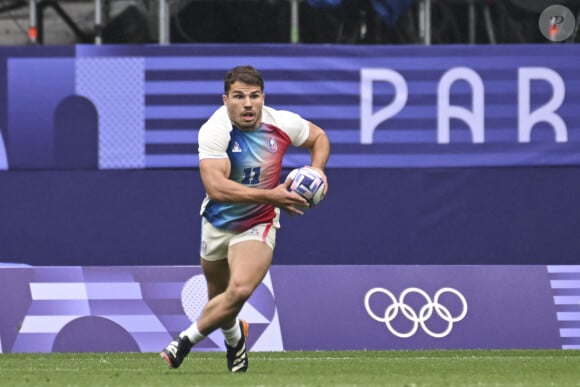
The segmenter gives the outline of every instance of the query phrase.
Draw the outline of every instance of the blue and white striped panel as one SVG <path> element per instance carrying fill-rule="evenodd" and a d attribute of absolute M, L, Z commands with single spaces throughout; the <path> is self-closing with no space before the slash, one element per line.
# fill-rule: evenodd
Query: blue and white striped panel
<path fill-rule="evenodd" d="M 563 165 L 580 163 L 580 131 L 577 125 L 580 111 L 574 107 L 580 103 L 580 74 L 577 65 L 578 49 L 550 48 L 551 56 L 536 47 L 428 47 L 302 46 L 298 47 L 249 45 L 245 46 L 207 45 L 165 49 L 145 58 L 145 91 L 146 167 L 182 167 L 197 166 L 195 132 L 221 102 L 224 74 L 231 67 L 242 64 L 250 64 L 261 70 L 266 82 L 265 91 L 267 105 L 294 111 L 318 124 L 326 130 L 333 145 L 329 167 L 424 167 L 449 166 Z M 518 143 L 519 69 L 525 67 L 549 68 L 558 73 L 565 82 L 565 99 L 557 112 L 568 126 L 567 143 L 555 143 L 553 127 L 541 122 L 533 128 L 533 142 Z M 484 88 L 484 144 L 474 144 L 472 135 L 465 123 L 455 118 L 450 119 L 450 142 L 444 145 L 437 142 L 437 129 L 440 79 L 448 70 L 462 66 L 473 70 L 481 80 Z M 401 75 L 409 92 L 404 107 L 394 116 L 380 123 L 375 129 L 371 144 L 361 143 L 361 69 L 389 69 Z M 466 82 L 458 81 L 451 86 L 449 104 L 470 111 L 473 91 Z M 554 96 L 553 86 L 541 79 L 531 82 L 530 106 L 532 110 L 542 106 Z M 373 82 L 373 112 L 390 104 L 394 96 L 393 84 L 387 82 Z M 306 164 L 309 156 L 302 151 L 291 149 L 284 163 L 288 167 Z"/>
<path fill-rule="evenodd" d="M 561 266 L 547 266 L 551 286 L 554 296 L 554 302 L 556 309 L 560 335 L 562 342 L 562 349 L 580 349 L 580 265 L 568 266 L 565 265 Z"/>

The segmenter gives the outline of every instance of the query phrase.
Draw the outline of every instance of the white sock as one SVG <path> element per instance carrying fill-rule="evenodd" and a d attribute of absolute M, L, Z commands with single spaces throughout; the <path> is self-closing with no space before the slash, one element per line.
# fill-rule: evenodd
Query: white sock
<path fill-rule="evenodd" d="M 194 322 L 190 327 L 182 332 L 178 335 L 182 338 L 185 336 L 187 336 L 190 342 L 194 345 L 203 340 L 206 336 L 200 333 L 197 326 L 197 322 Z"/>
<path fill-rule="evenodd" d="M 223 329 L 222 327 L 222 331 L 224 335 L 226 341 L 229 346 L 234 347 L 238 344 L 242 336 L 242 334 L 238 320 L 237 319 L 234 325 L 234 326 L 228 329 Z"/>

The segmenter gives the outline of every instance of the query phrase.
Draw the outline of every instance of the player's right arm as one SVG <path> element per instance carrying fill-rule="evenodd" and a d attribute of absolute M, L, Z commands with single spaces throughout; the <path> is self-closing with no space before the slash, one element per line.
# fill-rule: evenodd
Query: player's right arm
<path fill-rule="evenodd" d="M 308 207 L 307 201 L 298 194 L 288 191 L 290 181 L 285 182 L 272 189 L 251 188 L 229 179 L 231 167 L 229 158 L 208 158 L 200 160 L 199 165 L 201 178 L 207 194 L 210 199 L 218 202 L 241 203 L 248 203 L 271 204 L 284 210 L 292 214 L 297 214 L 301 215 L 304 213 L 296 207 Z"/>

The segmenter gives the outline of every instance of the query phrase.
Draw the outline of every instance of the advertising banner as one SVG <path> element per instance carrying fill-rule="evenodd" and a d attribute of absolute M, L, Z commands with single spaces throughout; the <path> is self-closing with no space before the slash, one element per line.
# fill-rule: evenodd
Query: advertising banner
<path fill-rule="evenodd" d="M 578 348 L 580 341 L 580 310 L 579 266 L 393 266 L 274 266 L 240 313 L 250 324 L 249 347 L 254 351 L 311 350 L 355 350 L 525 348 Z M 177 334 L 198 318 L 207 299 L 206 286 L 199 267 L 45 267 L 5 266 L 0 269 L 0 288 L 5 296 L 0 301 L 0 347 L 3 352 L 158 352 Z M 217 331 L 195 347 L 193 351 L 219 351 L 224 349 L 222 333 Z"/>
<path fill-rule="evenodd" d="M 233 66 L 249 64 L 261 70 L 266 82 L 266 103 L 277 108 L 291 110 L 318 124 L 328 132 L 333 146 L 330 168 L 535 166 L 580 165 L 580 114 L 577 108 L 580 102 L 580 48 L 576 45 L 418 46 L 281 45 L 263 44 L 236 45 L 209 44 L 169 46 L 105 46 L 83 45 L 65 48 L 19 49 L 1 48 L 0 53 L 0 105 L 0 169 L 77 168 L 91 169 L 146 168 L 185 168 L 197 166 L 197 130 L 221 103 L 224 73 Z M 308 155 L 292 151 L 285 160 L 287 167 L 305 165 Z"/>

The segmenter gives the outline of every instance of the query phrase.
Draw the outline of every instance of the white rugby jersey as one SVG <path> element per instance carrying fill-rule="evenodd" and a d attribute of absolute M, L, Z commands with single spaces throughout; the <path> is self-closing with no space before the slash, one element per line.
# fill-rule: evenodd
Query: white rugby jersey
<path fill-rule="evenodd" d="M 280 184 L 283 156 L 290 145 L 301 146 L 309 136 L 309 123 L 297 114 L 264 106 L 262 112 L 262 121 L 259 127 L 250 131 L 240 129 L 234 126 L 228 116 L 226 107 L 222 106 L 201 126 L 198 136 L 199 159 L 214 158 L 229 158 L 231 163 L 230 180 L 252 187 L 270 189 Z M 207 194 L 201 206 L 201 214 L 215 227 L 238 232 L 246 230 L 257 224 L 267 223 L 277 218 L 278 208 L 268 204 L 223 203 L 210 200 Z"/>

